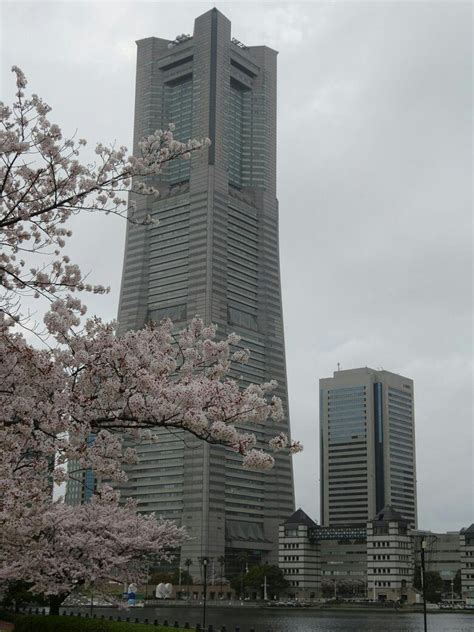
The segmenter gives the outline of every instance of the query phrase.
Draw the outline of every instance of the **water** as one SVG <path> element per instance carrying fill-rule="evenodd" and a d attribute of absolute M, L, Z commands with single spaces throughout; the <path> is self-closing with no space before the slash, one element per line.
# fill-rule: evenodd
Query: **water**
<path fill-rule="evenodd" d="M 298 611 L 261 609 L 257 608 L 212 606 L 207 608 L 206 625 L 212 624 L 216 632 L 225 624 L 228 632 L 234 632 L 236 627 L 240 627 L 240 632 L 249 632 L 252 627 L 259 632 L 423 632 L 423 615 L 419 613 L 407 613 L 390 611 L 368 612 L 347 611 L 305 610 Z M 147 617 L 150 623 L 157 618 L 160 624 L 166 619 L 171 626 L 176 621 L 183 625 L 187 621 L 194 630 L 197 623 L 202 623 L 202 609 L 198 607 L 167 607 L 132 608 L 126 612 L 119 612 L 115 609 L 95 608 L 97 616 L 101 614 L 116 616 L 129 617 L 132 622 L 137 618 L 143 621 Z M 474 632 L 474 614 L 466 613 L 437 613 L 428 613 L 428 632 Z"/>

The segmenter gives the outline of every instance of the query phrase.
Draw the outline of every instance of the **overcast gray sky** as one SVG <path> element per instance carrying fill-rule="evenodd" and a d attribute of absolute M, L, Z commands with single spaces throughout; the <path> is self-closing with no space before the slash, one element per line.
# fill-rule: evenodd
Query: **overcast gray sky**
<path fill-rule="evenodd" d="M 473 522 L 472 279 L 472 78 L 472 4 L 451 2 L 299 2 L 286 3 L 252 2 L 21 2 L 1 2 L 1 100 L 11 101 L 13 90 L 12 63 L 20 66 L 28 76 L 31 90 L 41 95 L 54 108 L 51 118 L 67 132 L 96 141 L 131 145 L 134 100 L 135 40 L 150 36 L 172 38 L 181 33 L 192 33 L 194 18 L 216 5 L 232 22 L 232 34 L 248 45 L 264 44 L 279 50 L 278 136 L 278 183 L 282 279 L 291 415 L 293 435 L 305 443 L 305 452 L 294 459 L 297 504 L 319 521 L 318 378 L 332 375 L 339 361 L 343 369 L 364 366 L 379 367 L 411 377 L 415 381 L 419 527 L 435 530 L 456 530 Z M 110 296 L 90 300 L 91 310 L 107 319 L 116 317 L 126 226 L 115 218 L 89 218 L 76 224 L 71 253 L 84 270 L 91 270 L 93 279 L 113 286 Z"/>

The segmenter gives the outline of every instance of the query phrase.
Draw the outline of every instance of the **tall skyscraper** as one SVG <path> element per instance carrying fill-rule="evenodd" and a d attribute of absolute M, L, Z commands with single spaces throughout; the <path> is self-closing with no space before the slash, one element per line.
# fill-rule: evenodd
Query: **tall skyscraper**
<path fill-rule="evenodd" d="M 264 46 L 247 46 L 232 38 L 230 21 L 215 8 L 195 19 L 193 36 L 181 36 L 173 41 L 152 37 L 138 41 L 134 141 L 135 152 L 140 138 L 174 122 L 176 139 L 209 137 L 213 143 L 208 150 L 195 153 L 190 161 L 174 161 L 155 182 L 161 193 L 159 200 L 137 200 L 137 213 L 151 213 L 161 224 L 145 228 L 128 225 L 118 321 L 121 332 L 142 327 L 150 319 L 158 322 L 166 316 L 181 325 L 198 313 L 207 322 L 217 323 L 220 336 L 235 330 L 252 354 L 248 365 L 237 370 L 243 385 L 275 378 L 279 384 L 277 392 L 287 410 L 286 370 L 279 269 L 278 210 L 276 192 L 276 51 Z M 205 555 L 214 559 L 225 554 L 227 574 L 246 552 L 249 562 L 264 559 L 277 562 L 278 524 L 294 511 L 292 464 L 288 455 L 277 454 L 274 471 L 256 474 L 242 469 L 240 456 L 220 447 L 203 445 L 184 433 L 163 431 L 161 445 L 140 447 L 140 464 L 129 468 L 129 480 L 121 494 L 136 498 L 140 511 L 152 511 L 185 525 L 193 539 L 184 545 L 180 557 L 197 560 Z M 257 437 L 264 443 L 278 431 L 289 431 L 289 419 L 257 429 Z M 190 571 L 199 573 L 196 560 Z"/>
<path fill-rule="evenodd" d="M 333 377 L 320 379 L 320 461 L 321 525 L 328 526 L 363 524 L 370 520 L 388 504 L 407 519 L 414 529 L 417 525 L 417 510 L 413 380 L 384 370 L 377 371 L 369 368 L 335 371 Z"/>

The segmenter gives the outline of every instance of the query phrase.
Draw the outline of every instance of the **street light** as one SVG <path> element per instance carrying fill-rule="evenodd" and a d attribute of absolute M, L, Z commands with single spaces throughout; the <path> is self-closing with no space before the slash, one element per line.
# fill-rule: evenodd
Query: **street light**
<path fill-rule="evenodd" d="M 425 549 L 427 543 L 425 537 L 422 537 L 421 542 L 421 581 L 423 600 L 423 606 L 424 628 L 424 632 L 427 632 L 427 626 L 426 591 L 426 587 L 425 564 Z"/>
<path fill-rule="evenodd" d="M 207 589 L 207 566 L 209 561 L 209 557 L 203 557 L 201 560 L 203 567 L 203 572 L 204 570 L 203 576 L 204 580 L 203 585 L 204 590 L 203 597 L 203 630 L 207 629 L 206 628 L 206 611 Z"/>

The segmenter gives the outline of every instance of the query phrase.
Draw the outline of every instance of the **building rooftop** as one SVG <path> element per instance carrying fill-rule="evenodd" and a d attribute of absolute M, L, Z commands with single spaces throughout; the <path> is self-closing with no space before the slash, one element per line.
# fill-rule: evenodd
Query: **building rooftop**
<path fill-rule="evenodd" d="M 347 376 L 364 375 L 381 375 L 396 376 L 400 378 L 406 379 L 411 381 L 411 378 L 406 377 L 392 371 L 385 370 L 382 366 L 375 369 L 370 367 L 356 367 L 348 369 L 344 369 L 339 366 L 337 370 L 333 371 L 333 379 L 338 377 L 343 378 Z M 331 379 L 329 378 L 323 378 L 326 379 Z"/>
<path fill-rule="evenodd" d="M 409 520 L 405 518 L 402 514 L 395 510 L 389 504 L 380 511 L 376 515 L 372 522 L 378 523 L 399 522 L 408 524 Z"/>
<path fill-rule="evenodd" d="M 316 522 L 314 521 L 300 508 L 293 513 L 284 523 L 284 525 L 304 525 L 313 528 L 318 526 Z"/>

